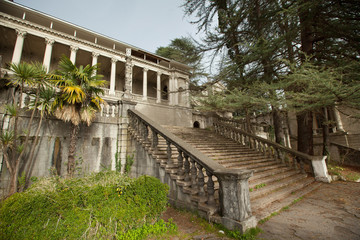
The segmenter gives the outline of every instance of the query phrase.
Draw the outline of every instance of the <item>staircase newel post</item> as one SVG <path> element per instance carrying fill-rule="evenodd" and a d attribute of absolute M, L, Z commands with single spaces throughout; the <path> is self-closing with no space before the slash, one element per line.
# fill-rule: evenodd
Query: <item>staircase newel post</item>
<path fill-rule="evenodd" d="M 222 224 L 229 229 L 234 230 L 240 230 L 241 233 L 243 233 L 248 229 L 256 226 L 257 222 L 256 218 L 252 214 L 250 202 L 249 189 L 248 179 L 253 175 L 253 170 L 227 169 L 219 169 L 214 172 L 214 175 L 218 177 L 219 183 L 219 191 L 220 211 L 222 219 Z"/>

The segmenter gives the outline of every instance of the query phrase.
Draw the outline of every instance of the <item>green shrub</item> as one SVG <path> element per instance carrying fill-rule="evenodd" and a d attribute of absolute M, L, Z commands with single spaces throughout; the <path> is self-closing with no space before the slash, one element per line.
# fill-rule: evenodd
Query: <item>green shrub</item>
<path fill-rule="evenodd" d="M 117 238 L 122 239 L 127 232 L 138 231 L 144 234 L 160 228 L 158 225 L 163 226 L 158 221 L 161 214 L 166 209 L 168 188 L 156 178 L 145 176 L 136 179 L 132 179 L 114 172 L 107 171 L 94 174 L 81 178 L 65 179 L 58 177 L 47 178 L 39 180 L 23 193 L 17 193 L 0 203 L 0 239 L 110 239 Z M 172 228 L 171 224 L 166 226 Z"/>

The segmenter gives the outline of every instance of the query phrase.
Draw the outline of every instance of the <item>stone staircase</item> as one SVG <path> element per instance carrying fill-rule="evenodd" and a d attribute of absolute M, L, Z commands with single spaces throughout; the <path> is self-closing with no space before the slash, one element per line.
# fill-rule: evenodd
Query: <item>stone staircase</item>
<path fill-rule="evenodd" d="M 165 126 L 168 130 L 194 147 L 198 150 L 226 168 L 247 169 L 253 170 L 254 174 L 249 180 L 250 199 L 252 212 L 258 220 L 262 219 L 290 204 L 295 200 L 310 192 L 322 184 L 315 181 L 314 177 L 310 177 L 303 173 L 263 154 L 240 144 L 232 140 L 219 135 L 213 131 L 202 129 L 189 128 L 170 126 Z M 159 149 L 162 150 L 165 158 L 166 148 L 166 143 L 159 141 Z M 218 184 L 215 179 L 215 198 L 218 199 Z M 176 155 L 173 150 L 172 158 L 176 159 Z"/>

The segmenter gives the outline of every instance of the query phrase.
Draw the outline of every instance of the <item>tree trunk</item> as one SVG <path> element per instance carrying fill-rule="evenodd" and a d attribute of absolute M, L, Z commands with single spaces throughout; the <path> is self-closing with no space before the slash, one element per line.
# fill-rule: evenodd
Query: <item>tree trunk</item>
<path fill-rule="evenodd" d="M 307 112 L 303 113 L 299 113 L 297 116 L 298 138 L 298 151 L 311 155 L 313 155 L 313 117 L 312 112 Z"/>
<path fill-rule="evenodd" d="M 322 125 L 323 135 L 323 156 L 328 156 L 328 158 L 330 154 L 329 153 L 330 143 L 329 134 L 329 130 L 328 113 L 326 106 L 323 110 L 324 112 L 324 116 Z"/>
<path fill-rule="evenodd" d="M 274 128 L 275 134 L 275 139 L 276 143 L 278 143 L 285 146 L 284 139 L 283 123 L 281 113 L 278 109 L 273 107 L 272 113 L 273 117 Z"/>
<path fill-rule="evenodd" d="M 300 23 L 300 31 L 301 49 L 303 53 L 309 56 L 313 53 L 313 46 L 314 36 L 313 38 L 314 33 L 312 27 L 313 21 L 313 17 L 311 13 L 312 9 L 309 6 L 310 0 L 302 0 L 299 4 L 298 12 Z M 298 135 L 298 151 L 300 151 L 313 156 L 313 117 L 312 112 L 306 112 L 304 113 L 300 113 L 297 115 Z M 304 55 L 300 55 L 303 62 L 305 58 Z M 299 88 L 299 92 L 303 91 Z"/>
<path fill-rule="evenodd" d="M 75 170 L 76 165 L 75 158 L 75 154 L 77 141 L 78 135 L 79 126 L 71 123 L 71 130 L 70 135 L 69 150 L 68 155 L 67 172 L 69 178 L 73 177 Z"/>

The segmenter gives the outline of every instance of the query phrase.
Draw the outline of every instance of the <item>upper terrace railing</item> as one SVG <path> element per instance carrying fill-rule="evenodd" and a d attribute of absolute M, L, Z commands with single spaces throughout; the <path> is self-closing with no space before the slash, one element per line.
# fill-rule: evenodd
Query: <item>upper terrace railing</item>
<path fill-rule="evenodd" d="M 201 203 L 206 204 L 205 208 L 210 208 L 220 209 L 219 213 L 223 224 L 231 229 L 244 227 L 244 223 L 248 221 L 247 226 L 253 227 L 256 222 L 251 212 L 248 183 L 248 179 L 252 174 L 252 170 L 228 169 L 212 160 L 182 140 L 136 110 L 128 110 L 129 122 L 129 130 L 134 132 L 140 137 L 142 144 L 148 146 L 150 152 L 158 152 L 159 137 L 161 137 L 166 141 L 167 149 L 167 158 L 160 161 L 160 167 L 164 166 L 167 171 L 171 173 L 171 178 L 175 179 L 177 186 L 188 186 L 191 190 L 192 195 L 197 197 Z M 215 177 L 219 182 L 219 201 L 217 202 L 214 195 L 215 191 L 214 184 Z M 178 154 L 176 162 L 172 158 L 172 146 L 174 146 Z"/>
<path fill-rule="evenodd" d="M 276 143 L 272 141 L 268 140 L 247 132 L 231 124 L 225 123 L 222 121 L 214 122 L 215 131 L 219 134 L 232 139 L 237 142 L 243 145 L 246 145 L 255 150 L 264 154 L 273 159 L 276 159 L 289 166 L 299 170 L 304 173 L 306 172 L 310 173 L 315 176 L 318 180 L 323 181 L 327 181 L 328 177 L 325 162 L 326 156 L 311 156 Z"/>

